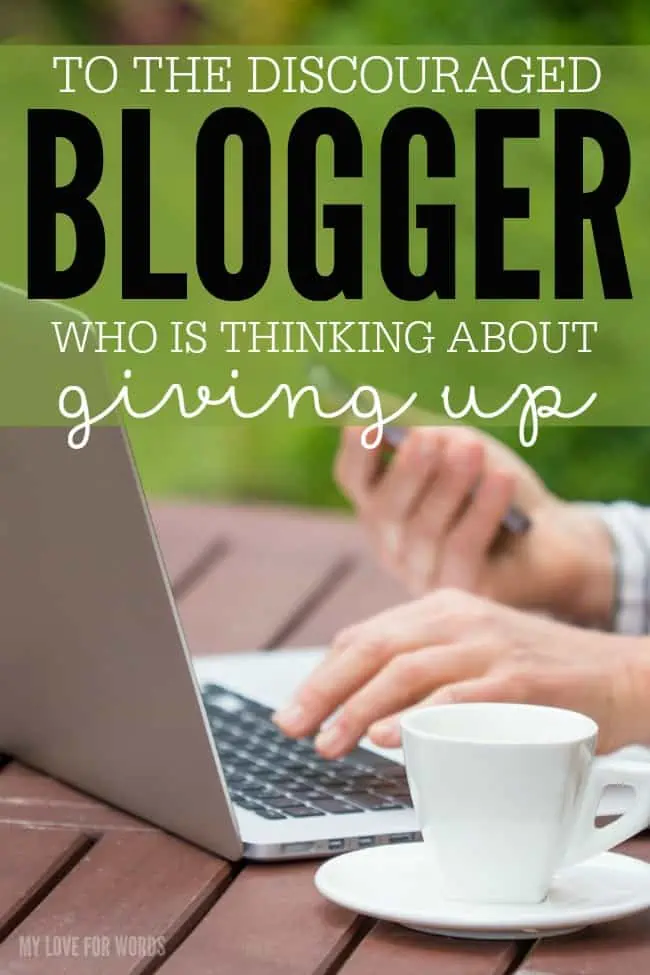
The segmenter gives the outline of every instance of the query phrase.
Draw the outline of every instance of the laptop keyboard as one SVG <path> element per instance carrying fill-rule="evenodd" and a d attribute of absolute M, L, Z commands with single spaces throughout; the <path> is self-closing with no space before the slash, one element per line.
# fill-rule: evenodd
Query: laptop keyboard
<path fill-rule="evenodd" d="M 214 684 L 205 684 L 202 688 L 203 700 L 212 732 L 216 742 L 229 792 L 234 804 L 270 820 L 316 817 L 328 814 L 342 815 L 370 811 L 395 810 L 412 806 L 403 766 L 360 747 L 342 759 L 326 760 L 315 751 L 313 739 L 293 740 L 284 735 L 272 721 L 272 710 Z"/>

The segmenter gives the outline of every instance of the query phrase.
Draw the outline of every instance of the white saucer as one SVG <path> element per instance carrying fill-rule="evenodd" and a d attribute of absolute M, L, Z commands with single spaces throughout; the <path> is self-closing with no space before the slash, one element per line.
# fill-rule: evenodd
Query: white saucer
<path fill-rule="evenodd" d="M 347 909 L 370 916 L 395 922 L 427 933 L 475 939 L 521 939 L 564 934 L 598 923 L 617 919 L 650 908 L 650 864 L 627 856 L 606 853 L 559 873 L 546 900 L 539 905 L 473 904 L 444 900 L 437 890 L 436 871 L 429 852 L 419 843 L 376 847 L 348 853 L 326 862 L 316 871 L 315 884 L 322 895 Z"/>

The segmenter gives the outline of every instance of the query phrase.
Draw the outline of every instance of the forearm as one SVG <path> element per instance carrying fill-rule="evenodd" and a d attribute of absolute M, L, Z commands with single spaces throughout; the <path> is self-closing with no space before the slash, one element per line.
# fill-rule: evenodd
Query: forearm
<path fill-rule="evenodd" d="M 620 641 L 620 645 L 615 651 L 615 659 L 621 663 L 617 674 L 619 683 L 614 682 L 611 691 L 612 700 L 624 701 L 624 706 L 621 710 L 624 726 L 621 730 L 622 744 L 637 744 L 650 745 L 650 637 L 617 637 L 612 638 Z"/>
<path fill-rule="evenodd" d="M 608 521 L 608 505 L 571 504 L 572 516 L 572 533 L 574 537 L 576 556 L 567 574 L 567 583 L 563 597 L 562 616 L 567 620 L 579 626 L 607 631 L 617 631 L 616 607 L 618 586 L 617 577 L 617 544 Z M 582 517 L 576 520 L 578 512 Z"/>

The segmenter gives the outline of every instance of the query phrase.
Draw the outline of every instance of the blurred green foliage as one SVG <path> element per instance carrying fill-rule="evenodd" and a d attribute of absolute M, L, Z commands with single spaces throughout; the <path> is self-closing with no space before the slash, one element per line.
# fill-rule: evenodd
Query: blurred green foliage
<path fill-rule="evenodd" d="M 445 43 L 650 44 L 650 3 L 646 0 L 425 0 L 243 0 L 235 4 L 222 0 L 23 0 L 20 5 L 4 3 L 0 9 L 0 36 L 34 40 L 166 42 L 372 44 Z M 337 435 L 332 429 L 303 429 L 288 424 L 265 433 L 189 428 L 161 441 L 147 433 L 146 424 L 134 431 L 136 454 L 148 489 L 158 494 L 260 498 L 313 505 L 341 503 L 329 475 Z M 537 445 L 524 454 L 552 488 L 568 498 L 609 499 L 624 497 L 650 502 L 650 429 L 544 429 Z M 503 437 L 513 443 L 514 433 Z"/>
<path fill-rule="evenodd" d="M 192 38 L 212 42 L 271 43 L 275 42 L 358 43 L 422 43 L 425 39 L 437 43 L 533 43 L 614 44 L 647 43 L 650 39 L 650 6 L 646 0 L 493 0 L 487 4 L 484 0 L 413 0 L 401 4 L 390 0 L 239 0 L 235 5 L 227 0 L 25 0 L 20 4 L 4 4 L 0 10 L 0 30 L 24 30 L 30 37 L 51 39 L 53 30 L 73 41 L 106 40 L 113 23 L 143 25 L 157 34 L 167 25 L 169 43 Z M 160 36 L 149 38 L 160 43 Z M 186 15 L 198 11 L 199 17 Z"/>
<path fill-rule="evenodd" d="M 526 44 L 568 43 L 577 44 L 642 43 L 650 38 L 650 10 L 647 0 L 515 0 L 452 0 L 410 0 L 402 4 L 389 0 L 336 0 L 332 3 L 322 5 L 311 26 L 312 35 L 321 42 L 376 43 L 411 43 L 427 41 L 434 43 Z"/>

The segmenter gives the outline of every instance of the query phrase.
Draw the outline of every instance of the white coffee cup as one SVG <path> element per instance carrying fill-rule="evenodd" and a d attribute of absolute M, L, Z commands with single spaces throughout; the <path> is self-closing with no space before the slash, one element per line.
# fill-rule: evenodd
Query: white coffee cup
<path fill-rule="evenodd" d="M 650 763 L 631 762 L 613 757 L 594 757 L 598 731 L 595 721 L 574 711 L 517 704 L 467 703 L 416 709 L 405 714 L 401 720 L 407 775 L 426 850 L 440 879 L 443 896 L 455 900 L 522 904 L 544 901 L 557 870 L 604 852 L 646 828 L 650 822 Z M 630 786 L 635 793 L 628 810 L 614 822 L 597 828 L 595 818 L 603 791 L 610 785 Z"/>

